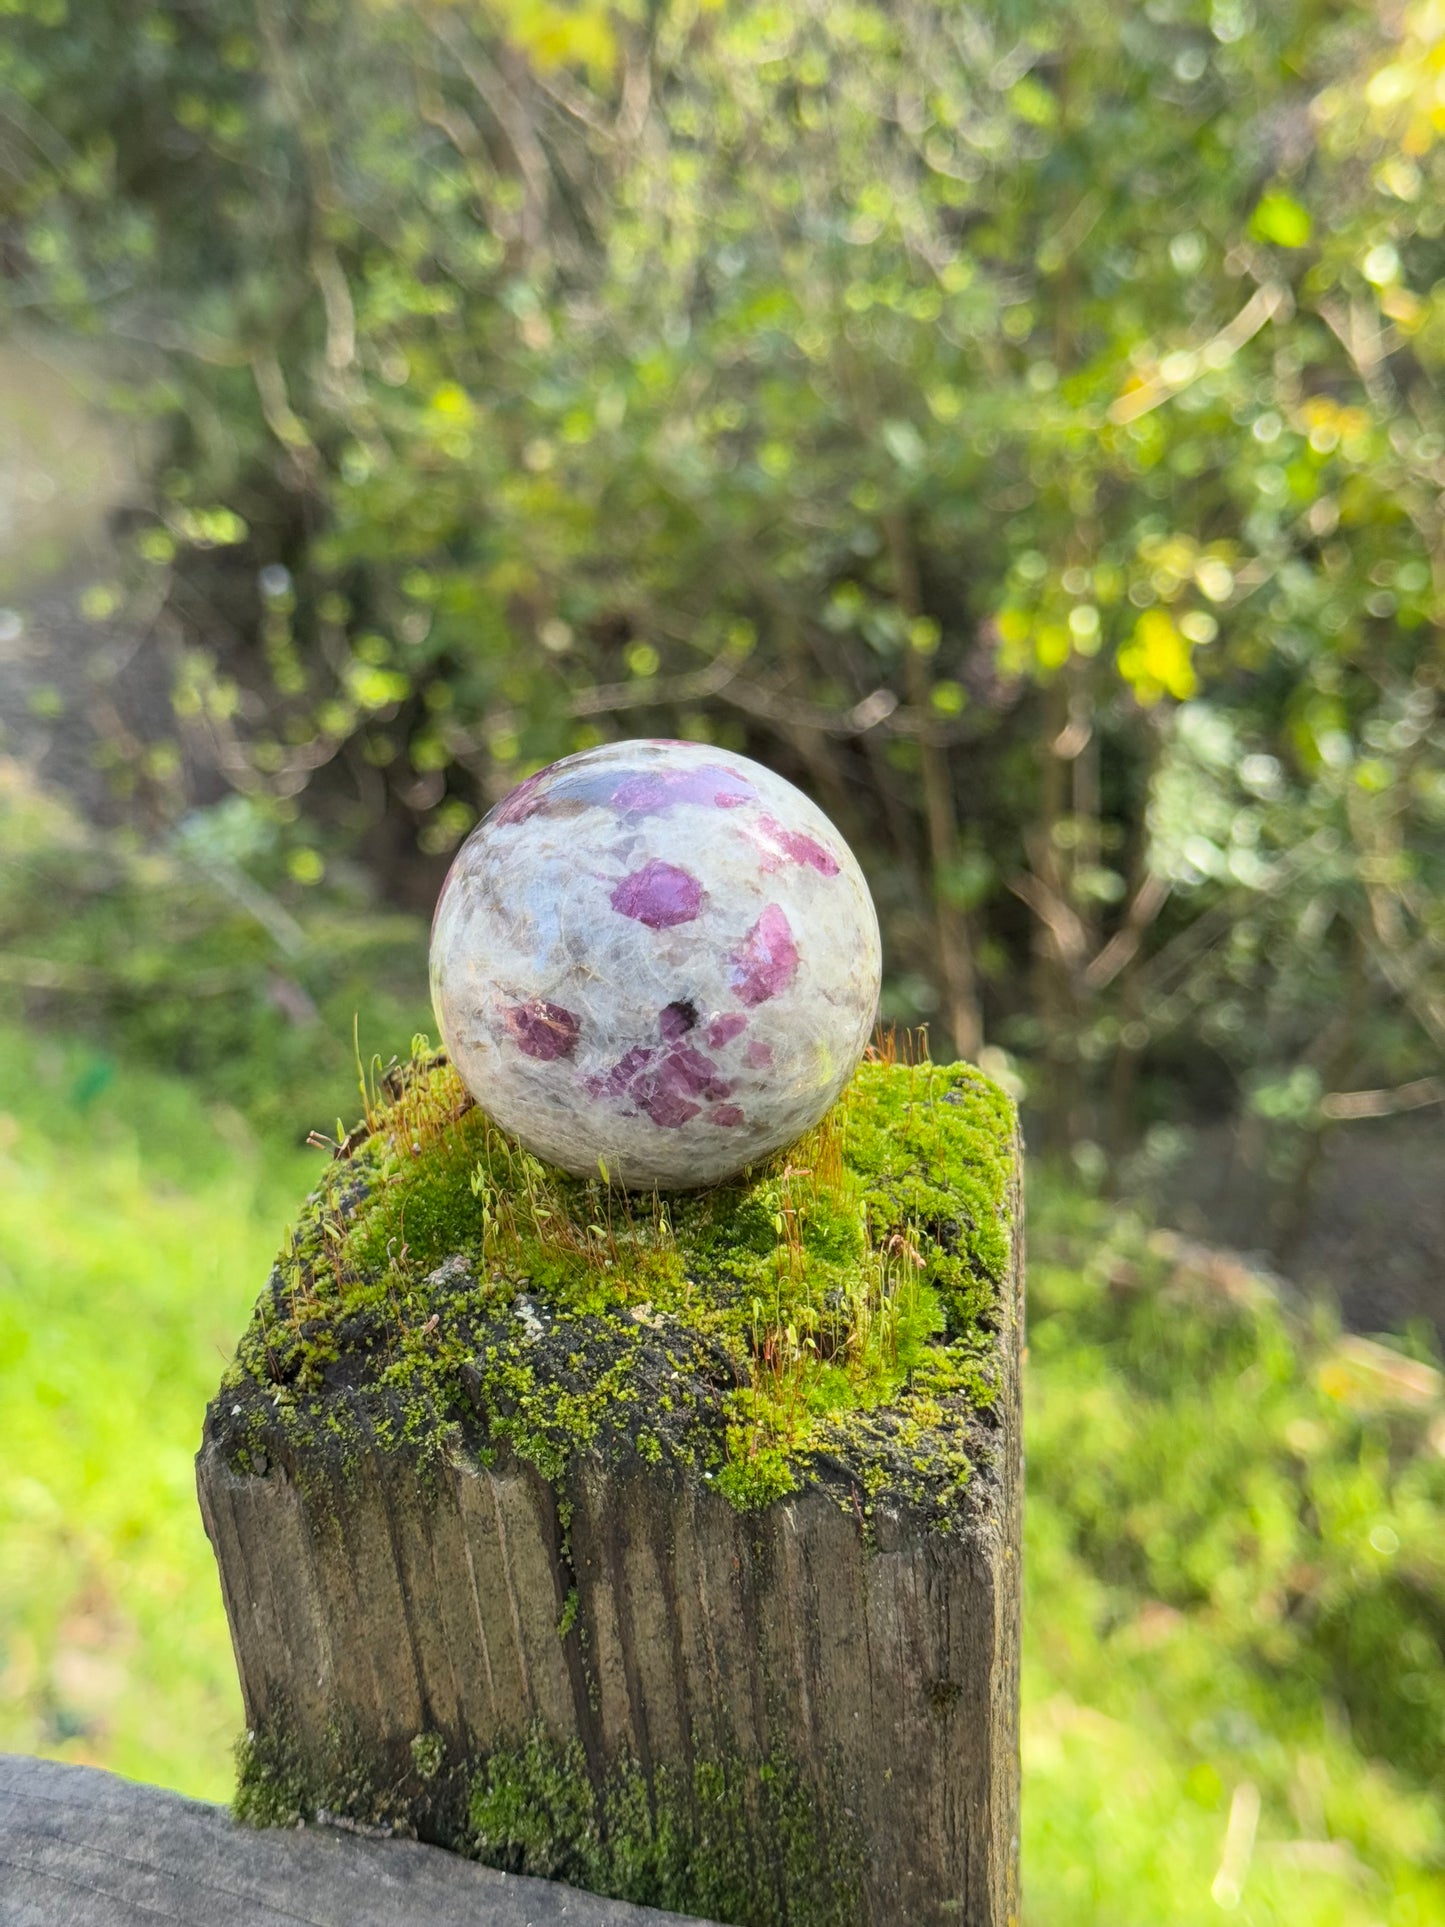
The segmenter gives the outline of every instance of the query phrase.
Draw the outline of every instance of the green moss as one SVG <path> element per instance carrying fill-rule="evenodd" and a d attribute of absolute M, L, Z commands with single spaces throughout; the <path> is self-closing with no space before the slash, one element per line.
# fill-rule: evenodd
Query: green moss
<path fill-rule="evenodd" d="M 595 1800 L 582 1747 L 576 1740 L 565 1747 L 548 1742 L 536 1731 L 520 1747 L 496 1751 L 476 1774 L 469 1803 L 467 1844 L 474 1856 L 505 1872 L 562 1880 L 591 1889 L 601 1854 L 601 1838 Z"/>
<path fill-rule="evenodd" d="M 631 1759 L 615 1764 L 593 1780 L 580 1744 L 559 1746 L 535 1730 L 521 1745 L 492 1752 L 473 1780 L 464 1850 L 503 1870 L 565 1880 L 599 1894 L 748 1927 L 847 1927 L 858 1918 L 859 1861 L 840 1799 L 819 1800 L 794 1764 L 780 1751 L 749 1771 L 734 1761 L 697 1759 L 687 1780 L 658 1769 L 649 1780 Z M 758 1865 L 758 1841 L 769 1842 L 769 1864 Z"/>
<path fill-rule="evenodd" d="M 232 1809 L 236 1822 L 256 1827 L 295 1827 L 315 1817 L 317 1803 L 312 1786 L 298 1753 L 275 1732 L 248 1732 L 236 1745 L 237 1784 Z"/>
<path fill-rule="evenodd" d="M 536 1726 L 519 1742 L 494 1748 L 481 1762 L 448 1762 L 442 1736 L 430 1731 L 414 1736 L 390 1779 L 352 1737 L 332 1730 L 317 1753 L 302 1753 L 282 1716 L 243 1740 L 238 1752 L 237 1822 L 259 1827 L 331 1823 L 366 1832 L 420 1836 L 507 1872 L 565 1881 L 598 1894 L 750 1927 L 851 1927 L 858 1917 L 861 1864 L 842 1789 L 830 1779 L 820 1789 L 781 1748 L 759 1762 L 699 1754 L 686 1774 L 659 1767 L 649 1777 L 629 1754 L 591 1769 L 579 1742 L 558 1743 Z"/>
<path fill-rule="evenodd" d="M 232 1811 L 237 1823 L 258 1827 L 291 1827 L 313 1823 L 332 1824 L 363 1833 L 423 1838 L 436 1843 L 465 1849 L 472 1768 L 469 1762 L 448 1756 L 447 1743 L 441 1733 L 426 1728 L 386 1755 L 365 1740 L 349 1721 L 332 1721 L 319 1743 L 304 1749 L 295 1741 L 288 1710 L 281 1706 L 264 1724 L 243 1736 L 236 1749 L 237 1775 Z"/>
<path fill-rule="evenodd" d="M 308 1454 L 345 1460 L 378 1444 L 439 1467 L 457 1450 L 516 1453 L 565 1494 L 568 1468 L 580 1452 L 710 1479 L 738 1507 L 762 1506 L 808 1480 L 828 1482 L 851 1507 L 886 1487 L 949 1526 L 980 1452 L 979 1418 L 994 1398 L 994 1323 L 1009 1254 L 1014 1115 L 1005 1095 L 969 1067 L 865 1062 L 832 1113 L 798 1144 L 729 1185 L 661 1199 L 562 1176 L 523 1151 L 473 1106 L 445 1058 L 422 1051 L 369 1100 L 367 1121 L 325 1171 L 263 1294 L 211 1418 L 238 1470 L 262 1471 L 278 1455 L 304 1479 Z"/>
<path fill-rule="evenodd" d="M 420 1779 L 427 1782 L 435 1779 L 443 1764 L 445 1755 L 444 1744 L 441 1735 L 429 1730 L 417 1734 L 411 1741 L 409 1750 L 414 1769 Z"/>
<path fill-rule="evenodd" d="M 406 1795 L 413 1790 L 403 1782 L 379 1785 L 367 1763 L 364 1750 L 339 1730 L 331 1730 L 318 1757 L 305 1756 L 291 1741 L 286 1722 L 282 1718 L 244 1736 L 237 1746 L 237 1786 L 232 1811 L 237 1823 L 260 1827 L 289 1827 L 342 1816 L 352 1828 L 381 1833 L 413 1833 L 412 1803 Z"/>

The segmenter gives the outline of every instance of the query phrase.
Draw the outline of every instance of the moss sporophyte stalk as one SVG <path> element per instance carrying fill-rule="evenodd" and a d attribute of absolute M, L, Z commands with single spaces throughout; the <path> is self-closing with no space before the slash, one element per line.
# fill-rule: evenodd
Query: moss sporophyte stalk
<path fill-rule="evenodd" d="M 1007 1096 L 971 1067 L 865 1060 L 836 1106 L 802 1141 L 736 1181 L 698 1193 L 640 1195 L 559 1174 L 516 1146 L 475 1106 L 446 1059 L 419 1041 L 409 1061 L 368 1094 L 366 1121 L 344 1139 L 278 1259 L 222 1388 L 219 1437 L 234 1470 L 260 1472 L 278 1455 L 295 1475 L 315 1447 L 398 1448 L 435 1465 L 456 1453 L 513 1454 L 533 1464 L 564 1499 L 568 1467 L 580 1453 L 710 1480 L 737 1508 L 755 1508 L 815 1479 L 859 1511 L 883 1487 L 945 1533 L 958 1524 L 964 1491 L 988 1440 L 996 1304 L 1010 1254 L 1007 1190 L 1013 1166 L 1015 1118 Z"/>

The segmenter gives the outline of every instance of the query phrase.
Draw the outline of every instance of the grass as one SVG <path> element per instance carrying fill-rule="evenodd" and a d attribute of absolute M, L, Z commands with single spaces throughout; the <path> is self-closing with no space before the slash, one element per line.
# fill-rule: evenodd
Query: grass
<path fill-rule="evenodd" d="M 10 1033 L 0 1034 L 0 1729 L 0 1747 L 104 1764 L 213 1798 L 228 1798 L 239 1706 L 213 1564 L 196 1509 L 192 1463 L 203 1412 L 271 1257 L 277 1219 L 305 1180 L 300 1156 L 266 1157 L 238 1113 L 205 1104 L 177 1079 L 122 1072 L 93 1050 Z"/>
<path fill-rule="evenodd" d="M 1089 1200 L 1035 1186 L 1032 1230 L 1024 1737 L 1027 1918 L 1036 1923 L 1201 1923 L 1221 1918 L 1325 1927 L 1419 1927 L 1445 1917 L 1445 1819 L 1441 1808 L 1445 1689 L 1440 1637 L 1445 1621 L 1445 1476 L 1439 1378 L 1386 1348 L 1340 1340 L 1327 1320 L 1288 1312 L 1246 1268 L 1154 1233 Z"/>
<path fill-rule="evenodd" d="M 1258 1280 L 1034 1173 L 1031 1199 L 1024 1855 L 1027 1927 L 1187 1927 L 1226 1916 L 1262 1927 L 1421 1927 L 1445 1917 L 1445 1826 L 1441 1806 L 1445 1724 L 1445 1427 L 1435 1374 L 1280 1306 Z M 282 1224 L 319 1171 L 315 1153 L 257 1140 L 238 1113 L 208 1100 L 199 1082 L 127 1069 L 84 1045 L 0 1030 L 0 1746 L 106 1765 L 204 1797 L 227 1798 L 240 1711 L 214 1570 L 195 1507 L 191 1466 L 202 1410 L 266 1273 Z"/>

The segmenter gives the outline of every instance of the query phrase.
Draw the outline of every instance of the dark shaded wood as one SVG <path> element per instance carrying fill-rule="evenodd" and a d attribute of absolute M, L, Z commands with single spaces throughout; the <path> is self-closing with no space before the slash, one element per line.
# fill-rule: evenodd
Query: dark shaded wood
<path fill-rule="evenodd" d="M 758 1765 L 783 1757 L 800 1776 L 822 1856 L 856 1856 L 861 1881 L 847 1921 L 862 1927 L 1008 1927 L 1018 1919 L 1018 1734 L 1022 1478 L 1019 1373 L 1023 1290 L 1022 1196 L 1015 1174 L 1011 1202 L 1016 1237 L 997 1339 L 999 1395 L 966 1512 L 944 1533 L 879 1493 L 867 1519 L 821 1479 L 755 1513 L 738 1513 L 707 1482 L 580 1458 L 567 1478 L 570 1533 L 564 1540 L 555 1492 L 529 1464 L 456 1452 L 439 1472 L 395 1451 L 239 1474 L 209 1435 L 197 1466 L 201 1506 L 218 1561 L 251 1729 L 284 1731 L 312 1758 L 344 1741 L 391 1785 L 404 1782 L 418 1735 L 438 1735 L 448 1761 L 475 1762 L 538 1731 L 562 1745 L 579 1742 L 598 1785 L 619 1759 L 690 1786 L 697 1759 Z M 756 1907 L 728 1919 L 795 1922 L 785 1884 L 769 1899 L 762 1873 Z M 450 1837 L 421 1792 L 413 1822 L 426 1837 Z"/>
<path fill-rule="evenodd" d="M 234 1826 L 227 1811 L 94 1770 L 5 1754 L 0 1757 L 0 1927 L 228 1927 L 680 1927 L 679 1917 L 600 1898 L 548 1882 L 506 1876 L 415 1841 L 367 1839 L 328 1829 L 258 1831 Z"/>

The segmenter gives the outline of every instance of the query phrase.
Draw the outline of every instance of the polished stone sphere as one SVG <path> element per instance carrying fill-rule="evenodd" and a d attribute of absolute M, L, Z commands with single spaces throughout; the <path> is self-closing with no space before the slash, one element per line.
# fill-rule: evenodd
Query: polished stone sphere
<path fill-rule="evenodd" d="M 609 745 L 566 758 L 526 779 L 484 819 L 457 854 L 438 901 L 431 942 L 431 992 L 443 1039 L 462 1079 L 485 1111 L 541 1157 L 573 1173 L 608 1176 L 632 1187 L 690 1188 L 723 1180 L 796 1138 L 822 1116 L 848 1081 L 872 1033 L 880 982 L 880 932 L 868 888 L 851 851 L 825 816 L 791 784 L 755 762 L 703 744 L 646 740 Z"/>

